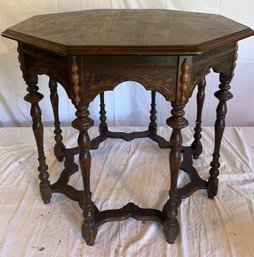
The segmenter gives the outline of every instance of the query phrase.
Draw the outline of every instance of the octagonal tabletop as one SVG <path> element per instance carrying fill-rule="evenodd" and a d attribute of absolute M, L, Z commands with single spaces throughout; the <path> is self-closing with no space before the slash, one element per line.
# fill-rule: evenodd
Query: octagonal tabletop
<path fill-rule="evenodd" d="M 118 54 L 133 55 L 140 54 L 156 55 L 161 54 L 165 55 L 182 54 L 199 54 L 209 50 L 217 48 L 224 45 L 236 42 L 241 39 L 253 35 L 253 30 L 241 24 L 219 15 L 165 10 L 135 10 L 88 10 L 72 12 L 51 14 L 35 16 L 20 23 L 8 29 L 2 33 L 3 36 L 61 54 Z"/>

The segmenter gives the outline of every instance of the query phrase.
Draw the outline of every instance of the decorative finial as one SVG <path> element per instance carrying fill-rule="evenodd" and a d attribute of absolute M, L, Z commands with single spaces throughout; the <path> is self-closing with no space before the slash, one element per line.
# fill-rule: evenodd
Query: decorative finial
<path fill-rule="evenodd" d="M 71 68 L 72 76 L 72 81 L 74 96 L 74 102 L 76 106 L 78 106 L 80 101 L 80 94 L 79 96 L 80 91 L 79 84 L 78 67 L 76 61 L 76 56 L 72 56 L 72 64 Z"/>
<path fill-rule="evenodd" d="M 186 94 L 188 87 L 189 74 L 188 75 L 189 67 L 189 66 L 187 62 L 187 58 L 186 60 L 185 58 L 182 64 L 182 73 L 180 78 L 181 86 L 181 101 L 183 105 L 186 101 Z"/>

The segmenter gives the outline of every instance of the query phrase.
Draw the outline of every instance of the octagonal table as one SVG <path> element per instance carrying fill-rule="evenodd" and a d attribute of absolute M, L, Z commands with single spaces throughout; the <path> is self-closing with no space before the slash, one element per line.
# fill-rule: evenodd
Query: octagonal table
<path fill-rule="evenodd" d="M 31 114 L 33 122 L 33 130 L 38 150 L 40 190 L 43 203 L 49 203 L 52 193 L 62 193 L 71 199 L 78 202 L 83 211 L 84 221 L 82 228 L 82 234 L 87 244 L 92 245 L 96 236 L 98 226 L 104 222 L 131 217 L 142 220 L 155 220 L 161 222 L 168 242 L 173 244 L 179 233 L 179 224 L 177 218 L 178 209 L 183 199 L 200 189 L 207 189 L 209 199 L 217 195 L 218 185 L 220 146 L 225 124 L 225 116 L 227 112 L 226 101 L 233 97 L 229 91 L 237 56 L 237 42 L 254 34 L 250 28 L 219 15 L 163 10 L 88 10 L 65 13 L 57 13 L 32 17 L 4 31 L 2 35 L 18 42 L 19 61 L 28 92 L 24 99 L 31 103 Z M 120 209 L 99 211 L 91 199 L 90 184 L 90 169 L 91 161 L 90 150 L 98 148 L 100 142 L 108 138 L 121 138 L 128 141 L 140 137 L 149 137 L 158 143 L 160 148 L 170 148 L 169 160 L 170 164 L 171 186 L 168 199 L 162 210 L 140 208 L 132 202 Z M 141 83 L 147 90 L 151 90 L 151 111 L 150 122 L 146 131 L 129 133 L 110 132 L 107 125 L 103 91 L 113 90 L 120 82 L 131 80 Z M 201 116 L 205 93 L 205 76 L 212 69 L 220 74 L 220 86 L 215 95 L 219 100 L 215 125 L 215 143 L 208 182 L 201 179 L 193 165 L 193 158 L 197 159 L 202 152 L 201 137 Z M 57 182 L 51 185 L 43 147 L 43 128 L 39 103 L 43 96 L 39 91 L 37 76 L 46 73 L 50 78 L 49 83 L 55 123 L 55 155 L 59 161 L 64 161 L 65 168 L 62 172 Z M 76 118 L 71 125 L 79 131 L 77 147 L 67 149 L 63 143 L 58 113 L 58 105 L 57 82 L 63 86 L 68 96 L 76 108 Z M 184 117 L 184 108 L 197 84 L 198 88 L 197 99 L 197 116 L 193 144 L 189 147 L 182 147 L 181 129 L 187 126 L 188 122 Z M 157 133 L 155 97 L 158 91 L 172 104 L 171 116 L 166 122 L 173 130 L 169 141 L 160 137 Z M 88 111 L 89 104 L 99 93 L 101 102 L 99 136 L 90 141 L 88 130 L 93 124 Z M 80 191 L 68 185 L 69 177 L 79 170 L 73 159 L 78 154 L 84 189 Z M 182 188 L 177 188 L 178 173 L 180 169 L 189 174 L 190 182 Z"/>

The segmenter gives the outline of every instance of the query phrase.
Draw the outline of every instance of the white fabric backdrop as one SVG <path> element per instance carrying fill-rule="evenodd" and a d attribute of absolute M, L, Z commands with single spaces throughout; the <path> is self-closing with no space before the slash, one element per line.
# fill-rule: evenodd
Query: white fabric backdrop
<path fill-rule="evenodd" d="M 31 128 L 0 128 L 0 257 L 7 257 L 254 257 L 254 129 L 254 128 L 241 128 L 226 128 L 221 148 L 220 184 L 217 197 L 213 200 L 208 199 L 205 189 L 196 192 L 190 197 L 182 201 L 178 216 L 181 229 L 179 236 L 173 245 L 168 244 L 165 240 L 162 227 L 159 223 L 147 221 L 143 222 L 131 219 L 119 222 L 109 222 L 99 226 L 98 233 L 94 246 L 87 246 L 82 238 L 80 229 L 83 221 L 82 212 L 77 203 L 70 200 L 61 194 L 53 194 L 51 203 L 46 205 L 41 202 L 38 185 L 37 154 L 35 143 L 31 134 Z M 170 181 L 169 172 L 168 150 L 158 148 L 157 144 L 148 139 L 142 139 L 126 142 L 119 140 L 109 139 L 101 144 L 98 150 L 92 152 L 91 181 L 92 199 L 100 210 L 119 208 L 131 201 L 143 208 L 156 208 L 161 209 L 167 199 Z M 194 162 L 196 167 L 202 178 L 207 179 L 211 160 L 213 137 L 213 128 L 204 127 L 202 141 L 204 150 L 198 161 Z M 49 167 L 50 179 L 52 183 L 57 179 L 63 168 L 63 163 L 59 163 L 54 156 L 53 151 L 54 134 L 52 128 L 45 128 L 45 150 Z M 77 135 L 76 130 L 69 128 L 63 128 L 64 142 L 68 148 L 76 145 Z M 82 190 L 82 183 L 80 171 L 71 177 L 70 184 L 77 188 Z M 183 133 L 184 142 L 188 145 L 192 142 L 192 135 L 193 131 L 189 128 L 184 128 Z M 186 173 L 180 172 L 178 181 L 180 187 L 188 181 Z M 164 127 L 157 130 L 163 137 L 169 138 L 171 130 Z M 91 138 L 97 134 L 98 128 L 92 128 L 90 132 Z M 123 129 L 127 131 L 134 131 L 139 129 L 134 127 Z M 117 131 L 121 128 L 111 128 Z"/>
<path fill-rule="evenodd" d="M 13 1 L 5 0 L 0 0 L 0 32 L 8 27 L 34 15 L 41 14 L 95 8 L 163 8 L 201 12 L 218 13 L 233 19 L 254 28 L 254 4 L 253 0 L 243 0 L 239 1 L 223 0 L 141 0 L 137 1 L 125 0 L 38 0 L 17 0 Z M 16 42 L 0 37 L 0 126 L 26 126 L 30 125 L 29 108 L 29 104 L 23 101 L 23 97 L 26 93 L 25 88 L 25 84 L 22 79 L 17 59 L 16 46 Z M 252 101 L 254 93 L 254 85 L 252 81 L 254 70 L 254 37 L 239 42 L 239 57 L 234 79 L 232 83 L 232 91 L 234 95 L 234 99 L 230 101 L 228 105 L 230 110 L 227 119 L 227 125 L 254 126 L 254 102 Z M 107 115 L 110 126 L 143 126 L 147 125 L 149 116 L 150 94 L 142 87 L 133 82 L 127 82 L 116 88 L 115 91 L 106 93 Z M 205 125 L 213 125 L 215 116 L 215 109 L 217 104 L 217 100 L 213 95 L 218 85 L 218 78 L 217 74 L 210 74 L 207 79 L 206 102 L 204 109 L 204 117 L 203 121 Z M 74 109 L 65 95 L 64 91 L 60 89 L 61 100 L 60 117 L 64 125 L 69 125 L 74 118 Z M 159 125 L 165 125 L 165 119 L 169 117 L 170 113 L 170 105 L 165 101 L 163 97 L 158 97 L 157 101 L 158 119 Z M 48 97 L 41 104 L 43 111 L 43 116 L 44 124 L 51 125 L 53 117 L 50 108 L 48 108 L 49 101 Z M 195 118 L 195 102 L 192 98 L 186 109 L 186 116 L 192 125 Z M 98 121 L 98 110 L 99 102 L 97 97 L 90 107 L 91 117 Z M 44 95 L 48 96 L 48 90 L 47 86 L 48 80 L 45 76 L 40 76 L 40 85 L 41 91 Z M 131 101 L 131 95 L 135 94 L 137 97 Z M 140 110 L 137 115 L 136 109 Z"/>

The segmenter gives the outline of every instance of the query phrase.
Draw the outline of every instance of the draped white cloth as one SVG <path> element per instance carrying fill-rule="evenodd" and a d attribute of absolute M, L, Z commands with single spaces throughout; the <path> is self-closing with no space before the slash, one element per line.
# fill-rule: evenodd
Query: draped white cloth
<path fill-rule="evenodd" d="M 217 197 L 213 200 L 208 199 L 205 190 L 198 191 L 189 198 L 183 200 L 178 216 L 181 229 L 180 235 L 173 246 L 166 243 L 161 224 L 154 222 L 141 222 L 131 218 L 124 221 L 105 223 L 99 227 L 96 240 L 94 246 L 87 246 L 82 238 L 80 229 L 83 221 L 82 212 L 77 203 L 60 194 L 54 194 L 50 204 L 44 205 L 41 201 L 38 187 L 37 152 L 31 128 L 0 128 L 0 256 L 7 257 L 72 256 L 103 257 L 116 256 L 163 257 L 167 256 L 204 257 L 249 257 L 254 256 L 254 139 L 254 128 L 234 127 L 236 128 L 226 128 L 221 148 L 220 186 Z M 92 152 L 91 184 L 92 196 L 95 203 L 100 210 L 119 208 L 131 201 L 142 207 L 161 209 L 168 197 L 170 179 L 169 172 L 168 150 L 159 149 L 156 143 L 148 139 L 137 139 L 130 142 L 109 139 L 100 145 L 99 149 Z M 201 156 L 194 163 L 202 178 L 207 179 L 212 152 L 213 138 L 213 129 L 205 126 L 202 139 L 204 150 Z M 53 154 L 54 139 L 53 128 L 45 128 L 45 147 L 51 182 L 55 182 L 63 167 L 63 163 L 58 163 Z M 63 128 L 64 141 L 67 147 L 76 146 L 77 132 L 70 128 Z M 77 188 L 82 189 L 81 172 L 77 172 L 71 179 L 70 183 Z M 189 145 L 192 141 L 192 129 L 188 128 L 183 130 L 184 144 Z M 170 135 L 170 128 L 159 128 L 159 133 L 167 139 Z M 188 181 L 185 173 L 180 173 L 179 180 L 179 187 Z M 114 128 L 115 131 L 123 130 L 128 131 L 140 130 L 142 128 Z M 90 133 L 91 137 L 95 136 L 98 128 L 91 128 Z"/>

